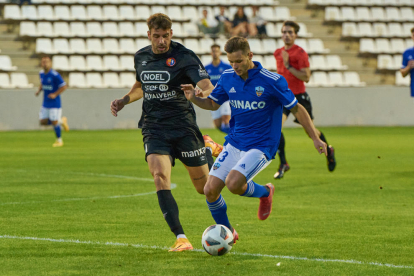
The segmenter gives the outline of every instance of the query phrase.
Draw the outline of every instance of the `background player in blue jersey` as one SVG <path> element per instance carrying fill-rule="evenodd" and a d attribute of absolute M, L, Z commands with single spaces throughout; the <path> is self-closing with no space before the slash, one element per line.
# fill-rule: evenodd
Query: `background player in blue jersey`
<path fill-rule="evenodd" d="M 64 92 L 67 88 L 66 82 L 64 81 L 59 73 L 52 69 L 52 62 L 49 56 L 44 56 L 41 61 L 41 67 L 44 69 L 39 72 L 41 85 L 35 95 L 38 96 L 41 91 L 44 90 L 44 98 L 42 106 L 39 113 L 40 125 L 53 125 L 54 130 L 57 138 L 56 142 L 51 146 L 55 147 L 59 147 L 63 146 L 63 141 L 61 137 L 61 124 L 65 131 L 69 131 L 69 128 L 66 117 L 61 117 L 62 112 L 60 94 Z"/>
<path fill-rule="evenodd" d="M 411 97 L 414 97 L 414 47 L 411 47 L 406 50 L 403 54 L 402 69 L 401 67 L 400 71 L 403 77 L 405 77 L 409 74 L 410 74 L 411 82 Z M 411 31 L 411 36 L 414 42 L 414 28 L 412 28 Z"/>
<path fill-rule="evenodd" d="M 211 63 L 205 66 L 205 68 L 210 77 L 211 82 L 215 86 L 220 78 L 221 75 L 225 70 L 233 68 L 230 65 L 224 62 L 220 58 L 221 54 L 220 45 L 216 44 L 211 45 L 211 55 L 213 59 Z M 214 121 L 215 126 L 217 128 L 225 133 L 228 133 L 230 127 L 229 123 L 230 119 L 231 111 L 229 102 L 227 101 L 221 105 L 219 109 L 211 112 L 212 117 Z"/>
<path fill-rule="evenodd" d="M 243 196 L 260 198 L 260 204 L 258 214 L 260 220 L 266 220 L 271 213 L 274 188 L 270 182 L 264 186 L 255 183 L 252 179 L 271 162 L 277 151 L 281 133 L 283 107 L 288 108 L 296 117 L 312 139 L 318 152 L 327 154 L 327 145 L 318 137 L 317 132 L 307 111 L 296 99 L 283 76 L 269 71 L 263 68 L 260 63 L 252 61 L 253 54 L 246 39 L 241 37 L 233 37 L 226 42 L 225 49 L 229 61 L 233 69 L 224 71 L 214 90 L 202 92 L 210 95 L 206 98 L 197 97 L 192 85 L 183 85 L 182 89 L 186 92 L 186 98 L 203 109 L 217 110 L 222 103 L 229 100 L 231 107 L 231 127 L 229 133 L 226 137 L 225 147 L 218 157 L 211 170 L 204 191 L 210 211 L 217 224 L 223 224 L 231 229 L 235 237 L 235 242 L 238 238 L 238 234 L 228 221 L 226 203 L 220 194 L 225 185 L 233 193 Z"/>

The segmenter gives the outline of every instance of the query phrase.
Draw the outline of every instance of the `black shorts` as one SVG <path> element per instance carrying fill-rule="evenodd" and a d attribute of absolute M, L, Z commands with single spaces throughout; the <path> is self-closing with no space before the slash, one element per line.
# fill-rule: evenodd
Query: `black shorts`
<path fill-rule="evenodd" d="M 144 146 L 146 153 L 145 160 L 147 160 L 147 156 L 151 154 L 170 155 L 172 158 L 172 166 L 175 166 L 175 159 L 179 159 L 185 166 L 194 167 L 201 166 L 208 163 L 205 153 L 205 148 L 203 136 L 197 126 L 190 126 L 190 127 L 171 129 L 149 129 L 145 128 L 142 130 Z"/>
<path fill-rule="evenodd" d="M 306 92 L 296 95 L 295 96 L 298 101 L 307 111 L 309 115 L 312 120 L 314 119 L 312 112 L 312 106 L 310 98 L 307 92 Z M 283 108 L 283 113 L 288 117 L 291 112 L 289 109 Z M 299 123 L 299 122 L 296 118 L 294 121 L 295 123 Z"/>

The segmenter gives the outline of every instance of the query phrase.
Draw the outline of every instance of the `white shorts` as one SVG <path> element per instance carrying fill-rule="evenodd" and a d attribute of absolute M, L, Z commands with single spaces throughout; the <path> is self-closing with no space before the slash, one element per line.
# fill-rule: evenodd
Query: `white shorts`
<path fill-rule="evenodd" d="M 222 104 L 218 110 L 212 111 L 211 112 L 212 118 L 213 120 L 220 119 L 222 116 L 227 115 L 231 115 L 231 110 L 230 106 L 229 101 L 227 101 Z"/>
<path fill-rule="evenodd" d="M 243 174 L 246 178 L 246 182 L 252 180 L 259 172 L 265 168 L 270 164 L 272 160 L 268 160 L 263 152 L 257 149 L 252 149 L 248 151 L 243 151 L 239 150 L 230 144 L 228 143 L 223 149 L 223 150 L 217 158 L 213 166 L 210 171 L 210 175 L 214 176 L 220 179 L 225 182 L 227 176 L 231 170 L 236 170 Z"/>
<path fill-rule="evenodd" d="M 51 121 L 58 121 L 61 119 L 62 109 L 60 108 L 46 108 L 42 106 L 39 113 L 39 120 L 48 119 Z"/>

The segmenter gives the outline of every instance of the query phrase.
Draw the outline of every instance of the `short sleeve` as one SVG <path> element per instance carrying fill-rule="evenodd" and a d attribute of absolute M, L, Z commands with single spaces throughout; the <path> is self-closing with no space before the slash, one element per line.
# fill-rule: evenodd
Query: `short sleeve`
<path fill-rule="evenodd" d="M 298 57 L 298 64 L 300 69 L 305 68 L 306 68 L 310 67 L 309 58 L 308 54 L 304 50 L 300 50 Z"/>
<path fill-rule="evenodd" d="M 290 109 L 297 105 L 298 102 L 293 93 L 288 87 L 288 84 L 286 80 L 283 76 L 280 76 L 280 78 L 272 83 L 276 92 L 275 94 L 277 99 L 285 108 Z"/>
<path fill-rule="evenodd" d="M 191 52 L 189 57 L 187 61 L 186 60 L 185 72 L 186 76 L 188 76 L 194 84 L 196 84 L 200 81 L 204 79 L 210 79 L 210 78 L 204 66 L 196 55 L 192 52 Z"/>
<path fill-rule="evenodd" d="M 208 97 L 218 104 L 221 105 L 225 102 L 229 100 L 228 94 L 227 93 L 223 87 L 222 85 L 223 77 L 221 76 L 215 87 L 212 92 Z"/>
<path fill-rule="evenodd" d="M 55 81 L 57 86 L 60 88 L 66 85 L 66 83 L 63 79 L 59 73 L 57 73 L 55 77 Z"/>
<path fill-rule="evenodd" d="M 409 59 L 408 61 L 408 56 L 407 51 L 403 53 L 402 64 L 401 68 L 403 69 L 403 68 L 407 67 L 408 63 Z"/>

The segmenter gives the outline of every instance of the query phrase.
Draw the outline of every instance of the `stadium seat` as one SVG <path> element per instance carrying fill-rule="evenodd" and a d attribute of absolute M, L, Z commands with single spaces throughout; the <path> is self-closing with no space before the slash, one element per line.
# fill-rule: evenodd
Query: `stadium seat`
<path fill-rule="evenodd" d="M 135 23 L 135 31 L 137 36 L 143 36 L 147 37 L 147 33 L 148 29 L 147 24 L 143 22 L 139 22 Z M 173 29 L 173 37 L 175 34 L 175 25 L 177 24 L 174 24 Z"/>
<path fill-rule="evenodd" d="M 170 17 L 172 21 L 180 21 L 184 19 L 182 13 L 181 8 L 178 6 L 167 6 L 166 12 L 168 12 L 165 14 L 171 15 Z"/>
<path fill-rule="evenodd" d="M 376 37 L 387 37 L 388 35 L 388 29 L 387 24 L 383 23 L 374 23 L 372 24 L 373 30 L 373 36 Z"/>
<path fill-rule="evenodd" d="M 199 36 L 199 30 L 195 23 L 183 23 L 182 25 L 183 33 L 189 36 Z M 176 23 L 175 25 L 174 23 L 174 29 L 175 27 Z"/>
<path fill-rule="evenodd" d="M 102 31 L 101 24 L 97 22 L 90 22 L 86 23 L 86 30 L 89 37 L 102 37 Z"/>
<path fill-rule="evenodd" d="M 276 61 L 273 55 L 266 55 L 264 58 L 264 62 L 266 67 L 265 68 L 271 71 L 276 71 L 277 69 Z"/>
<path fill-rule="evenodd" d="M 254 53 L 259 54 L 263 54 L 265 53 L 263 48 L 262 41 L 259 39 L 251 38 L 253 39 L 249 39 L 249 42 L 251 49 L 254 49 Z"/>
<path fill-rule="evenodd" d="M 179 23 L 174 23 L 173 27 L 172 25 L 173 34 L 173 38 L 174 36 L 177 37 L 186 37 L 188 36 L 184 31 L 181 24 Z"/>
<path fill-rule="evenodd" d="M 101 71 L 104 69 L 103 66 L 102 58 L 99 56 L 93 55 L 90 55 L 86 56 L 86 62 L 87 68 L 88 70 L 97 71 Z"/>
<path fill-rule="evenodd" d="M 69 71 L 71 68 L 69 64 L 69 60 L 67 56 L 61 55 L 56 55 L 52 57 L 53 68 L 56 70 Z"/>
<path fill-rule="evenodd" d="M 325 49 L 323 42 L 321 39 L 309 39 L 308 42 L 309 48 L 308 48 L 310 53 L 329 53 L 330 51 L 329 49 Z"/>
<path fill-rule="evenodd" d="M 133 39 L 120 39 L 119 42 L 119 50 L 118 52 L 130 54 L 134 54 L 138 49 L 136 49 L 136 47 L 135 43 Z"/>
<path fill-rule="evenodd" d="M 380 69 L 394 70 L 394 68 L 393 59 L 391 55 L 378 55 L 377 60 L 377 68 Z"/>
<path fill-rule="evenodd" d="M 15 88 L 11 85 L 10 81 L 10 78 L 8 73 L 0 73 L 0 88 Z"/>
<path fill-rule="evenodd" d="M 167 14 L 166 9 L 164 6 L 152 6 L 151 9 L 151 14 L 160 13 Z"/>
<path fill-rule="evenodd" d="M 356 10 L 356 20 L 359 21 L 371 21 L 371 13 L 369 8 L 367 7 L 357 7 Z"/>
<path fill-rule="evenodd" d="M 401 21 L 402 19 L 402 17 L 398 8 L 394 7 L 386 7 L 385 9 L 386 15 L 386 19 L 389 21 Z"/>
<path fill-rule="evenodd" d="M 347 70 L 348 68 L 348 66 L 347 65 L 343 65 L 341 59 L 339 55 L 330 55 L 326 56 L 326 63 L 329 69 L 332 70 Z"/>
<path fill-rule="evenodd" d="M 269 21 L 266 25 L 267 36 L 268 35 L 270 37 L 281 37 L 281 34 L 280 29 L 276 29 L 276 25 L 270 22 Z"/>
<path fill-rule="evenodd" d="M 388 39 L 380 38 L 379 38 L 375 40 L 377 53 L 390 53 L 392 52 L 390 43 Z"/>
<path fill-rule="evenodd" d="M 306 39 L 301 39 L 299 38 L 295 40 L 295 44 L 299 46 L 304 49 L 304 50 L 308 52 L 309 51 L 309 47 L 308 42 Z M 283 40 L 281 39 L 280 38 L 279 43 L 282 42 L 280 43 L 278 48 L 280 48 L 284 46 Z"/>
<path fill-rule="evenodd" d="M 414 12 L 412 8 L 400 8 L 401 17 L 401 21 L 413 21 L 414 16 Z"/>
<path fill-rule="evenodd" d="M 133 23 L 129 22 L 122 22 L 118 24 L 119 28 L 119 32 L 120 36 L 133 37 L 137 36 L 136 35 L 135 30 Z"/>
<path fill-rule="evenodd" d="M 298 25 L 300 26 L 299 35 L 299 36 L 304 37 L 312 37 L 312 33 L 310 33 L 308 32 L 306 24 L 299 22 Z"/>
<path fill-rule="evenodd" d="M 264 60 L 262 55 L 254 55 L 252 60 L 255 61 L 259 62 L 263 67 L 264 64 Z"/>
<path fill-rule="evenodd" d="M 69 42 L 72 53 L 80 54 L 87 53 L 86 48 L 85 41 L 82 39 L 70 39 Z"/>
<path fill-rule="evenodd" d="M 276 6 L 274 9 L 275 18 L 280 21 L 291 20 L 295 20 L 295 17 L 292 17 L 290 13 L 290 11 L 288 7 L 284 7 Z"/>
<path fill-rule="evenodd" d="M 85 7 L 80 5 L 73 5 L 75 6 L 71 6 L 71 14 L 73 19 L 78 20 L 86 20 L 88 19 Z"/>
<path fill-rule="evenodd" d="M 414 45 L 413 40 L 411 38 L 407 38 L 406 40 L 405 38 L 405 42 L 406 48 L 413 47 Z"/>
<path fill-rule="evenodd" d="M 269 21 L 273 21 L 275 18 L 275 10 L 271 7 L 260 7 L 260 14 L 263 18 L 265 20 Z"/>
<path fill-rule="evenodd" d="M 89 88 L 103 88 L 102 77 L 100 73 L 86 73 L 86 86 Z"/>
<path fill-rule="evenodd" d="M 89 18 L 89 19 L 96 20 L 103 20 L 104 18 L 103 16 L 101 7 L 96 5 L 90 5 L 92 6 L 87 6 L 87 14 Z"/>
<path fill-rule="evenodd" d="M 120 46 L 117 39 L 112 38 L 102 39 L 102 52 L 105 53 L 109 53 L 114 54 L 122 52 L 121 50 L 120 52 Z M 125 39 L 121 39 L 122 42 Z"/>
<path fill-rule="evenodd" d="M 72 36 L 81 37 L 86 37 L 88 36 L 86 31 L 85 24 L 81 22 L 71 22 L 70 25 L 71 34 Z"/>
<path fill-rule="evenodd" d="M 51 39 L 47 38 L 38 38 L 40 39 L 36 39 L 36 53 L 39 53 L 50 54 L 54 53 L 52 45 L 52 43 Z"/>
<path fill-rule="evenodd" d="M 35 6 L 29 5 L 25 5 L 21 7 L 21 19 L 36 20 L 38 19 L 37 12 L 37 10 Z"/>
<path fill-rule="evenodd" d="M 200 59 L 200 60 L 204 66 L 205 66 L 211 63 L 212 62 L 212 58 L 211 55 L 202 55 Z"/>
<path fill-rule="evenodd" d="M 343 23 L 342 26 L 342 36 L 345 37 L 358 37 L 357 24 L 353 22 L 349 22 L 347 23 Z"/>
<path fill-rule="evenodd" d="M 66 54 L 71 52 L 69 46 L 68 40 L 66 39 L 54 39 L 53 42 L 53 48 L 55 53 L 62 54 Z"/>
<path fill-rule="evenodd" d="M 262 42 L 263 49 L 263 53 L 267 53 L 269 54 L 274 53 L 274 52 L 277 48 L 276 40 L 274 39 L 263 39 Z"/>
<path fill-rule="evenodd" d="M 405 47 L 405 44 L 403 39 L 392 39 L 390 40 L 391 46 L 391 52 L 396 53 L 402 53 L 409 47 Z"/>
<path fill-rule="evenodd" d="M 70 37 L 71 35 L 69 27 L 69 24 L 65 22 L 56 22 L 53 24 L 54 36 L 57 37 Z"/>
<path fill-rule="evenodd" d="M 71 70 L 77 71 L 77 70 L 81 71 L 85 71 L 86 69 L 86 65 L 85 58 L 82 56 L 71 55 L 69 58 Z"/>
<path fill-rule="evenodd" d="M 34 85 L 28 83 L 28 79 L 25 73 L 11 73 L 11 86 L 18 88 L 33 88 Z"/>
<path fill-rule="evenodd" d="M 403 33 L 402 29 L 402 25 L 399 23 L 388 23 L 388 35 L 391 37 L 404 37 L 407 35 Z"/>
<path fill-rule="evenodd" d="M 325 21 L 340 21 L 341 19 L 340 9 L 337 7 L 326 7 L 325 10 Z"/>
<path fill-rule="evenodd" d="M 114 55 L 105 55 L 103 58 L 103 69 L 105 70 L 114 71 L 118 71 L 120 70 L 119 61 L 118 57 Z"/>
<path fill-rule="evenodd" d="M 130 55 L 123 55 L 119 57 L 119 64 L 120 70 L 125 70 L 132 71 L 136 70 L 134 68 L 134 56 Z"/>
<path fill-rule="evenodd" d="M 342 7 L 341 10 L 341 16 L 342 14 L 341 20 L 344 21 L 354 21 L 356 20 L 356 16 L 354 8 L 350 7 Z"/>
<path fill-rule="evenodd" d="M 330 85 L 328 79 L 327 73 L 325 72 L 315 72 L 312 74 L 313 78 L 313 84 L 318 87 L 329 87 Z"/>
<path fill-rule="evenodd" d="M 131 88 L 134 83 L 136 82 L 136 78 L 134 73 L 121 73 L 120 76 L 120 86 L 123 87 L 127 88 Z"/>
<path fill-rule="evenodd" d="M 103 87 L 108 88 L 119 88 L 123 87 L 120 85 L 119 77 L 117 73 L 104 73 L 103 76 Z"/>
<path fill-rule="evenodd" d="M 190 49 L 197 54 L 201 52 L 198 39 L 184 39 L 184 46 Z"/>
<path fill-rule="evenodd" d="M 103 36 L 113 37 L 117 37 L 119 36 L 119 32 L 117 23 L 111 22 L 105 22 L 102 24 Z"/>
<path fill-rule="evenodd" d="M 414 23 L 403 23 L 402 26 L 402 33 L 404 37 L 406 37 L 410 36 L 411 32 L 411 29 L 414 28 Z"/>
<path fill-rule="evenodd" d="M 35 37 L 37 36 L 36 26 L 34 22 L 28 21 L 26 22 L 21 22 L 20 25 L 20 36 L 24 36 Z"/>
<path fill-rule="evenodd" d="M 359 75 L 355 72 L 345 72 L 343 73 L 344 77 L 344 81 L 346 86 L 361 87 L 365 86 L 366 85 L 365 83 L 360 81 Z"/>
<path fill-rule="evenodd" d="M 205 53 L 210 53 L 211 51 L 211 45 L 215 44 L 214 43 L 214 40 L 210 38 L 203 38 L 199 40 L 200 50 L 200 52 Z M 221 48 L 220 50 L 223 51 L 225 50 Z"/>
<path fill-rule="evenodd" d="M 375 44 L 373 39 L 367 38 L 360 40 L 360 47 L 359 52 L 362 53 L 375 53 L 377 52 Z"/>
<path fill-rule="evenodd" d="M 135 12 L 138 20 L 143 20 L 148 18 L 148 15 L 153 14 L 150 12 L 150 8 L 147 6 L 136 6 L 135 8 Z"/>
<path fill-rule="evenodd" d="M 344 86 L 344 82 L 342 72 L 329 72 L 328 75 L 329 79 L 329 83 L 331 86 L 340 87 Z"/>
<path fill-rule="evenodd" d="M 394 69 L 397 70 L 401 68 L 402 66 L 402 55 L 400 54 L 395 55 L 393 57 L 393 61 Z"/>
<path fill-rule="evenodd" d="M 71 20 L 72 18 L 70 14 L 69 7 L 67 6 L 55 6 L 54 11 L 56 20 Z"/>
<path fill-rule="evenodd" d="M 4 13 L 3 13 L 5 21 L 6 20 L 18 20 L 22 19 L 21 12 L 19 6 L 15 5 L 5 5 L 4 8 Z"/>
<path fill-rule="evenodd" d="M 105 17 L 108 20 L 112 20 L 116 21 L 120 20 L 119 14 L 118 12 L 118 8 L 116 6 L 110 5 L 105 5 L 103 8 L 104 19 Z"/>
<path fill-rule="evenodd" d="M 87 88 L 86 82 L 85 79 L 85 75 L 82 73 L 70 73 L 69 76 L 69 87 L 74 88 Z"/>
<path fill-rule="evenodd" d="M 119 16 L 120 20 L 135 20 L 136 18 L 134 10 L 132 6 L 120 6 L 119 9 Z"/>
<path fill-rule="evenodd" d="M 13 71 L 17 70 L 17 67 L 12 65 L 12 62 L 10 57 L 6 55 L 0 55 L 0 70 L 5 71 Z"/>
<path fill-rule="evenodd" d="M 147 39 L 136 39 L 136 49 L 139 50 L 149 45 L 150 45 L 150 41 Z"/>
<path fill-rule="evenodd" d="M 374 7 L 372 8 L 371 9 L 372 21 L 385 21 L 387 20 L 384 9 L 381 7 Z"/>
<path fill-rule="evenodd" d="M 88 53 L 103 53 L 102 43 L 100 39 L 94 38 L 90 38 L 86 39 L 86 49 Z"/>
<path fill-rule="evenodd" d="M 54 12 L 52 6 L 48 5 L 41 5 L 43 6 L 38 6 L 37 13 L 38 11 L 38 19 L 41 20 L 53 20 L 55 19 Z"/>
<path fill-rule="evenodd" d="M 409 76 L 403 77 L 402 76 L 400 72 L 398 71 L 396 71 L 395 74 L 395 84 L 398 86 L 410 86 L 410 78 Z"/>
<path fill-rule="evenodd" d="M 359 37 L 372 37 L 374 34 L 374 30 L 373 32 L 372 25 L 369 23 L 358 23 L 358 31 Z"/>
<path fill-rule="evenodd" d="M 49 22 L 38 22 L 37 25 L 37 36 L 40 37 L 54 37 L 54 34 L 52 24 Z"/>
<path fill-rule="evenodd" d="M 192 6 L 184 6 L 182 9 L 182 15 L 184 20 L 190 19 L 196 21 L 199 19 L 199 15 L 197 10 L 196 7 Z"/>
<path fill-rule="evenodd" d="M 309 62 L 310 60 L 312 70 L 327 70 L 328 68 L 326 61 L 326 60 L 325 56 L 321 55 L 313 55 L 309 58 Z"/>

